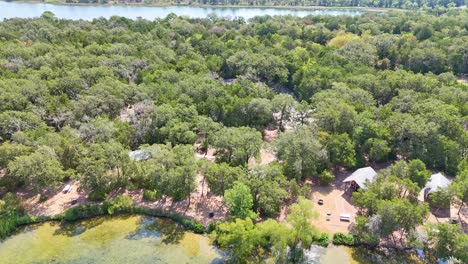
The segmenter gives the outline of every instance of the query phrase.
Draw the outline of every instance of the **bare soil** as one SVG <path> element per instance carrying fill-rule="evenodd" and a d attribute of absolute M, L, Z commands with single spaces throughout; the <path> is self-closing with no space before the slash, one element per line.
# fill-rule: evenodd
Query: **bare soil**
<path fill-rule="evenodd" d="M 196 180 L 198 186 L 195 192 L 190 195 L 190 199 L 186 199 L 182 201 L 174 202 L 171 197 L 163 197 L 162 199 L 152 202 L 143 200 L 143 190 L 130 191 L 122 189 L 114 191 L 108 198 L 112 198 L 119 194 L 123 194 L 132 197 L 135 205 L 142 206 L 154 209 L 169 211 L 174 212 L 189 218 L 194 219 L 206 226 L 207 226 L 214 221 L 221 221 L 225 220 L 228 214 L 228 211 L 221 196 L 216 196 L 210 193 L 209 189 L 202 175 L 198 174 Z M 210 213 L 213 213 L 213 217 L 210 217 Z"/>
<path fill-rule="evenodd" d="M 335 178 L 330 186 L 325 186 L 313 185 L 312 188 L 311 200 L 314 201 L 315 205 L 314 209 L 319 213 L 319 217 L 315 221 L 315 226 L 321 231 L 330 234 L 340 232 L 345 233 L 349 233 L 352 227 L 355 223 L 355 217 L 358 210 L 353 205 L 351 201 L 351 191 L 345 191 L 344 185 L 342 181 L 353 172 L 342 172 L 335 174 Z M 350 222 L 346 222 L 340 221 L 340 214 L 350 214 L 351 217 Z M 329 222 L 326 218 L 327 213 L 332 213 Z M 323 199 L 323 205 L 318 204 L 318 199 Z"/>
<path fill-rule="evenodd" d="M 51 216 L 62 213 L 67 209 L 75 205 L 70 204 L 73 200 L 77 200 L 76 206 L 77 205 L 87 204 L 91 203 L 87 200 L 87 193 L 83 192 L 78 192 L 79 182 L 75 181 L 65 183 L 60 186 L 53 191 L 47 191 L 42 193 L 48 197 L 47 201 L 40 202 L 41 193 L 40 193 L 31 189 L 19 189 L 16 194 L 22 199 L 23 205 L 28 212 L 32 215 L 37 216 Z M 72 185 L 72 190 L 68 193 L 62 192 L 63 188 L 68 184 Z"/>

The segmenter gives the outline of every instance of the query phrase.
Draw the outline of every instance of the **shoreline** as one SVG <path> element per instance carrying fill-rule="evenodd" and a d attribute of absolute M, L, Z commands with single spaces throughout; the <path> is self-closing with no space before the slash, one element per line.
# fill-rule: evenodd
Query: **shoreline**
<path fill-rule="evenodd" d="M 235 8 L 239 9 L 243 8 L 258 9 L 274 9 L 314 11 L 315 10 L 348 10 L 366 12 L 378 12 L 401 11 L 409 11 L 405 9 L 391 8 L 368 7 L 346 6 L 295 6 L 273 5 L 222 5 L 200 4 L 197 3 L 193 4 L 186 4 L 168 3 L 170 4 L 158 3 L 151 4 L 143 3 L 114 3 L 114 2 L 105 4 L 91 3 L 78 3 L 52 2 L 48 2 L 32 0 L 21 0 L 19 1 L 11 1 L 11 3 L 25 3 L 44 4 L 62 6 L 116 6 L 139 7 L 157 7 L 161 8 L 166 7 L 182 7 L 205 8 L 221 9 L 226 8 Z M 0 0 L 4 2 L 8 3 L 9 1 Z"/>

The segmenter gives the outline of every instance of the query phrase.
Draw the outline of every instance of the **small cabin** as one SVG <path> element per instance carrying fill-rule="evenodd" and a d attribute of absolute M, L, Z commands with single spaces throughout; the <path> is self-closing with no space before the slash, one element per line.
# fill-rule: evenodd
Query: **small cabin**
<path fill-rule="evenodd" d="M 429 195 L 432 193 L 448 188 L 450 184 L 450 180 L 440 173 L 436 173 L 438 174 L 433 174 L 429 179 L 423 190 L 424 190 L 424 201 L 428 201 L 429 199 Z"/>
<path fill-rule="evenodd" d="M 377 174 L 377 172 L 371 167 L 366 167 L 358 169 L 354 172 L 343 181 L 346 185 L 346 189 L 350 189 L 354 191 L 358 190 L 359 188 L 366 189 L 366 186 L 367 182 L 372 182 Z"/>
<path fill-rule="evenodd" d="M 131 159 L 137 161 L 143 161 L 148 159 L 152 157 L 152 153 L 148 150 L 144 149 L 137 149 L 139 150 L 132 151 L 128 154 Z"/>

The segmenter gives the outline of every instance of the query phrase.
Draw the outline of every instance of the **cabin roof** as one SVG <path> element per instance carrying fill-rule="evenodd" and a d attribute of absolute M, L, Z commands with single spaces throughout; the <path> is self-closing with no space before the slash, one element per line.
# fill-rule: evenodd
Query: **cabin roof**
<path fill-rule="evenodd" d="M 425 188 L 427 191 L 427 193 L 430 193 L 438 191 L 438 190 L 448 188 L 450 184 L 450 180 L 440 173 L 432 174 L 425 187 Z"/>
<path fill-rule="evenodd" d="M 367 179 L 370 183 L 374 180 L 375 176 L 377 173 L 372 167 L 365 167 L 357 170 L 349 176 L 342 182 L 346 182 L 345 183 L 354 181 L 359 187 L 365 189 L 366 187 L 366 181 Z"/>
<path fill-rule="evenodd" d="M 134 160 L 139 161 L 147 160 L 148 159 L 152 157 L 152 153 L 149 151 L 145 149 L 141 149 L 133 151 L 132 150 L 129 154 L 129 157 Z"/>

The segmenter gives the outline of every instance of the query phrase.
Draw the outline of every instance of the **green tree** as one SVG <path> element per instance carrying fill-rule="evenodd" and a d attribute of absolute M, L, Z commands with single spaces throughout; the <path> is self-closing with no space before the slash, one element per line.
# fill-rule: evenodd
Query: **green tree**
<path fill-rule="evenodd" d="M 165 138 L 165 142 L 168 142 L 174 145 L 179 144 L 192 144 L 197 140 L 197 135 L 192 131 L 191 126 L 188 122 L 181 122 L 178 118 L 170 121 L 163 127 L 159 130 L 163 138 Z"/>
<path fill-rule="evenodd" d="M 332 183 L 334 179 L 334 176 L 332 172 L 328 170 L 325 170 L 321 172 L 319 176 L 320 184 L 324 185 L 328 185 Z"/>
<path fill-rule="evenodd" d="M 232 188 L 234 182 L 238 180 L 247 173 L 245 171 L 242 167 L 232 167 L 225 163 L 218 164 L 209 164 L 205 175 L 210 188 L 210 191 L 218 195 L 223 195 L 226 190 Z"/>
<path fill-rule="evenodd" d="M 228 163 L 234 166 L 247 164 L 250 158 L 255 157 L 259 153 L 262 142 L 262 138 L 260 133 L 254 129 L 247 127 L 239 127 L 237 128 L 225 127 L 213 134 L 213 146 L 216 150 L 216 157 L 219 161 Z"/>
<path fill-rule="evenodd" d="M 286 132 L 280 135 L 280 137 L 276 142 L 276 149 L 279 160 L 283 161 L 283 165 L 285 170 L 285 174 L 290 178 L 295 178 L 298 180 L 304 179 L 305 177 L 317 175 L 319 171 L 323 170 L 323 167 L 327 167 L 326 162 L 327 158 L 326 154 L 317 138 L 317 135 L 307 127 L 301 127 L 296 130 L 291 132 Z"/>
<path fill-rule="evenodd" d="M 350 139 L 349 135 L 345 133 L 341 134 L 332 134 L 329 138 L 327 144 L 327 149 L 329 157 L 331 163 L 341 165 L 350 168 L 354 167 L 356 163 L 356 157 L 355 146 L 354 142 Z"/>
<path fill-rule="evenodd" d="M 6 140 L 10 138 L 15 132 L 22 131 L 35 128 L 42 124 L 42 122 L 39 116 L 35 114 L 29 112 L 9 111 L 5 111 L 0 114 L 0 137 Z"/>
<path fill-rule="evenodd" d="M 408 176 L 411 180 L 419 185 L 419 187 L 424 187 L 431 174 L 426 168 L 426 166 L 421 160 L 417 159 L 409 161 L 408 166 Z"/>
<path fill-rule="evenodd" d="M 262 129 L 272 122 L 273 120 L 272 102 L 270 100 L 261 98 L 253 98 L 249 103 L 246 110 L 246 115 L 248 120 L 247 122 L 248 126 L 257 128 L 258 129 Z"/>
<path fill-rule="evenodd" d="M 287 94 L 279 94 L 274 97 L 272 101 L 273 111 L 278 114 L 278 127 L 281 131 L 285 131 L 284 123 L 290 121 L 290 117 L 291 118 L 297 103 L 292 96 L 291 96 Z"/>
<path fill-rule="evenodd" d="M 403 243 L 404 236 L 407 235 L 417 227 L 415 226 L 422 224 L 429 212 L 427 204 L 414 205 L 407 200 L 397 199 L 399 200 L 391 200 L 379 201 L 377 215 L 379 215 L 381 220 L 380 225 L 381 236 L 384 237 L 390 236 L 396 245 L 394 234 L 397 230 L 400 234 L 400 243 Z"/>
<path fill-rule="evenodd" d="M 287 261 L 288 246 L 292 243 L 292 239 L 290 229 L 286 227 L 283 223 L 278 222 L 273 219 L 268 219 L 265 221 L 257 224 L 257 228 L 260 236 L 262 239 L 261 243 L 263 247 L 269 250 L 273 255 L 278 263 L 286 263 Z"/>
<path fill-rule="evenodd" d="M 275 162 L 264 166 L 259 166 L 250 170 L 246 177 L 245 177 L 240 180 L 249 187 L 252 194 L 254 209 L 263 215 L 272 217 L 278 213 L 284 201 L 287 197 L 288 193 L 286 189 L 288 184 L 286 178 L 283 174 L 283 170 L 280 164 Z"/>
<path fill-rule="evenodd" d="M 9 162 L 13 160 L 17 157 L 19 156 L 23 156 L 30 153 L 31 151 L 31 147 L 20 144 L 6 142 L 0 145 L 0 168 L 6 168 Z"/>
<path fill-rule="evenodd" d="M 450 187 L 456 199 L 456 200 L 459 204 L 459 209 L 458 213 L 461 213 L 460 212 L 464 206 L 468 201 L 468 169 L 464 169 L 457 175 L 455 181 L 452 182 Z"/>
<path fill-rule="evenodd" d="M 250 218 L 243 219 L 237 219 L 233 222 L 226 222 L 218 225 L 214 234 L 215 241 L 218 243 L 221 248 L 230 248 L 229 253 L 230 261 L 234 263 L 239 263 L 258 262 L 261 256 L 258 251 L 258 246 L 260 242 L 260 236 L 258 231 Z"/>
<path fill-rule="evenodd" d="M 126 149 L 119 143 L 114 141 L 109 142 L 92 144 L 81 153 L 77 169 L 80 176 L 81 188 L 100 194 L 109 192 L 114 188 L 120 186 L 126 186 L 128 183 L 131 170 L 128 169 L 131 162 Z"/>
<path fill-rule="evenodd" d="M 446 188 L 442 189 L 439 189 L 435 192 L 433 192 L 429 194 L 430 200 L 430 204 L 438 208 L 445 209 L 450 208 L 452 197 L 452 193 L 450 189 Z"/>
<path fill-rule="evenodd" d="M 44 146 L 40 146 L 36 151 L 29 155 L 21 156 L 17 157 L 7 165 L 11 175 L 20 181 L 25 182 L 27 185 L 32 186 L 37 190 L 46 189 L 52 189 L 60 184 L 67 174 L 63 169 L 54 150 L 52 148 Z"/>
<path fill-rule="evenodd" d="M 468 255 L 466 251 L 467 247 L 468 235 L 462 233 L 458 225 L 453 225 L 445 223 L 440 223 L 438 224 L 427 224 L 425 227 L 428 237 L 428 243 L 433 246 L 429 247 L 430 252 L 438 258 L 444 259 L 448 259 L 450 257 L 455 257 L 459 259 L 463 262 L 466 262 L 468 259 Z"/>
<path fill-rule="evenodd" d="M 207 149 L 209 145 L 212 145 L 213 138 L 213 134 L 221 128 L 221 125 L 212 119 L 208 117 L 203 116 L 199 116 L 195 126 L 199 134 L 203 137 L 202 146 L 205 149 Z"/>
<path fill-rule="evenodd" d="M 315 228 L 312 224 L 314 219 L 318 217 L 318 213 L 313 210 L 313 202 L 303 197 L 299 197 L 298 202 L 291 206 L 290 212 L 287 218 L 288 223 L 290 223 L 292 227 L 293 237 L 295 242 L 294 243 L 296 247 L 309 248 L 313 241 L 313 237 L 318 233 Z"/>
<path fill-rule="evenodd" d="M 248 217 L 252 218 L 256 217 L 255 213 L 252 211 L 253 205 L 253 198 L 251 193 L 249 187 L 244 184 L 240 182 L 235 182 L 232 188 L 225 191 L 224 195 L 224 199 L 231 213 L 235 216 L 243 219 Z"/>

